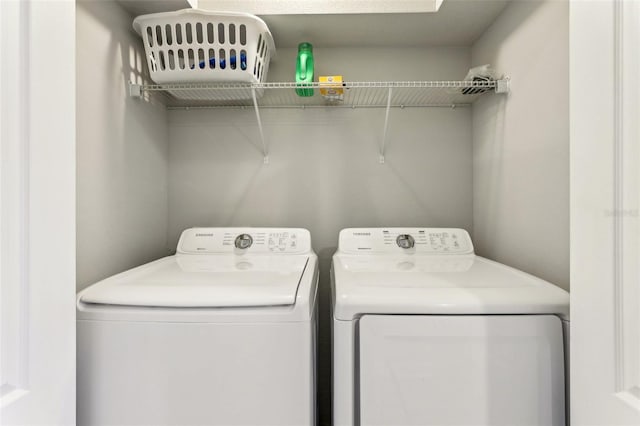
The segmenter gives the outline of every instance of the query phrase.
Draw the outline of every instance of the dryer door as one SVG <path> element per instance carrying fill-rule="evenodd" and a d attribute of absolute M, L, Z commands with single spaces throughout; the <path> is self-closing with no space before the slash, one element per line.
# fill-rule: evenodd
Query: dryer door
<path fill-rule="evenodd" d="M 361 425 L 456 425 L 493 426 L 542 425 L 565 426 L 565 407 L 563 341 L 561 320 L 552 315 L 486 316 L 421 316 L 399 315 L 364 315 L 359 322 L 359 353 L 360 411 Z"/>

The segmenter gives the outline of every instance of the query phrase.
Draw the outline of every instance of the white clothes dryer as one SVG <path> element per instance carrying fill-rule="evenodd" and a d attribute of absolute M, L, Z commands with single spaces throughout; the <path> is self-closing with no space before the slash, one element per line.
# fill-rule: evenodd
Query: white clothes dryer
<path fill-rule="evenodd" d="M 182 232 L 176 254 L 141 266 L 106 279 L 81 291 L 77 297 L 78 425 L 84 425 L 315 425 L 315 376 L 317 257 L 312 251 L 309 232 L 303 229 L 247 228 L 192 228 Z"/>
<path fill-rule="evenodd" d="M 564 342 L 569 311 L 569 298 L 567 292 L 547 282 L 520 271 L 475 255 L 469 233 L 460 229 L 396 228 L 374 228 L 370 229 L 346 229 L 340 232 L 339 248 L 332 262 L 333 401 L 334 426 L 374 425 L 469 426 L 565 426 L 565 355 Z"/>

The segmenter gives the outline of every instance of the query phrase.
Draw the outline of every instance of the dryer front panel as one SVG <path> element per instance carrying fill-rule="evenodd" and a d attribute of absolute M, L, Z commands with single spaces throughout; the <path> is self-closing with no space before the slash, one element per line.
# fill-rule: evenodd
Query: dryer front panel
<path fill-rule="evenodd" d="M 414 315 L 364 315 L 359 322 L 359 388 L 361 425 L 482 426 L 523 426 L 542 425 L 565 426 L 563 341 L 561 319 L 551 315 L 444 316 Z"/>

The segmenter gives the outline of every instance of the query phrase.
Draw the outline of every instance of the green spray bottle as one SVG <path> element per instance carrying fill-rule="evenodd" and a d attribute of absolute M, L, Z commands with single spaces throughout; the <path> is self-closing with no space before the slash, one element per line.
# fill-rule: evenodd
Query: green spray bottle
<path fill-rule="evenodd" d="M 297 86 L 295 90 L 298 96 L 305 97 L 313 96 L 314 92 L 313 88 L 306 88 L 300 87 L 306 85 L 301 83 L 313 83 L 314 79 L 314 68 L 313 49 L 311 44 L 307 42 L 299 43 L 296 70 L 296 80 Z"/>

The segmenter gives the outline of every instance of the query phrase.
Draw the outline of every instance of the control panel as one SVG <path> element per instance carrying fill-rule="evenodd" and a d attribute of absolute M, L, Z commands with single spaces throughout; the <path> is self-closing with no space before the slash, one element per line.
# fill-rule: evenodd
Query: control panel
<path fill-rule="evenodd" d="M 308 230 L 297 228 L 191 228 L 183 231 L 178 243 L 177 252 L 184 254 L 217 254 L 230 253 L 241 254 L 245 253 L 260 254 L 303 254 L 311 251 L 310 234 Z"/>
<path fill-rule="evenodd" d="M 450 228 L 350 228 L 341 230 L 339 240 L 339 251 L 347 253 L 385 253 L 426 254 L 449 254 L 460 255 L 473 253 L 473 246 L 469 234 L 464 229 Z"/>

